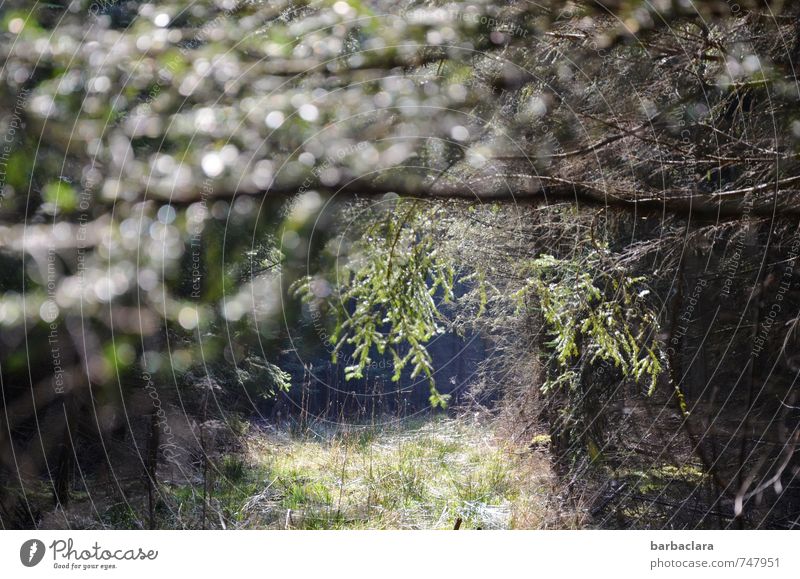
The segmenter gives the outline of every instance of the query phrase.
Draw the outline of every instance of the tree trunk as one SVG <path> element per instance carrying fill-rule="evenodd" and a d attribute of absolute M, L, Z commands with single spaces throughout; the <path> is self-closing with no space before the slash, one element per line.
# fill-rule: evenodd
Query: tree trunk
<path fill-rule="evenodd" d="M 148 444 L 146 471 L 148 490 L 148 521 L 150 529 L 156 529 L 156 508 L 158 455 L 160 443 L 160 432 L 157 412 L 154 410 L 151 415 L 150 420 L 150 430 Z"/>

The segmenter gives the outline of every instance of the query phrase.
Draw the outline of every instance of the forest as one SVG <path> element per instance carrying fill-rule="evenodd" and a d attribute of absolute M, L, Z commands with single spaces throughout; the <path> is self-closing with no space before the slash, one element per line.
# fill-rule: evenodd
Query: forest
<path fill-rule="evenodd" d="M 505 0 L 4 0 L 0 10 L 0 529 L 800 529 L 800 81 L 800 4 L 775 0 Z"/>

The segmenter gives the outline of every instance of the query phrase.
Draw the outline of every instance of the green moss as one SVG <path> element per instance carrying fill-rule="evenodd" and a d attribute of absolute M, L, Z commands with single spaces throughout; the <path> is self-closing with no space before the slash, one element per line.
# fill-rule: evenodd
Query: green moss
<path fill-rule="evenodd" d="M 696 466 L 687 464 L 682 466 L 664 465 L 644 470 L 630 470 L 617 473 L 622 478 L 632 478 L 636 486 L 640 492 L 660 492 L 668 485 L 677 484 L 695 486 L 702 484 L 706 479 L 705 473 Z"/>

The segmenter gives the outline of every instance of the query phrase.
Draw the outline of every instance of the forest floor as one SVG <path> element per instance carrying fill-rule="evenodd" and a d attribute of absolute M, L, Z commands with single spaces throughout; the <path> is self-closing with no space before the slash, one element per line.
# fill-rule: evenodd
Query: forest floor
<path fill-rule="evenodd" d="M 259 428 L 249 436 L 244 464 L 228 464 L 226 477 L 249 491 L 247 500 L 225 506 L 226 496 L 215 497 L 231 524 L 241 528 L 360 529 L 452 529 L 460 518 L 462 528 L 504 529 L 511 528 L 561 528 L 578 526 L 577 518 L 564 515 L 564 507 L 559 505 L 547 453 L 513 445 L 496 433 L 493 427 L 471 418 L 429 419 L 410 420 L 392 426 L 368 427 L 348 426 L 311 428 L 301 436 Z"/>
<path fill-rule="evenodd" d="M 155 495 L 154 528 L 299 529 L 454 529 L 458 520 L 461 529 L 519 529 L 576 528 L 582 526 L 582 517 L 563 500 L 551 468 L 546 436 L 536 436 L 518 445 L 496 430 L 497 420 L 482 420 L 468 414 L 459 418 L 421 417 L 371 426 L 348 424 L 315 423 L 302 430 L 251 424 L 238 451 L 215 455 L 205 470 L 193 466 L 191 477 L 171 477 L 167 468 L 161 470 L 161 481 Z M 149 528 L 147 494 L 136 476 L 123 499 L 110 489 L 106 496 L 76 492 L 67 512 L 55 511 L 46 514 L 41 528 Z M 40 498 L 43 505 L 49 498 L 45 488 Z"/>

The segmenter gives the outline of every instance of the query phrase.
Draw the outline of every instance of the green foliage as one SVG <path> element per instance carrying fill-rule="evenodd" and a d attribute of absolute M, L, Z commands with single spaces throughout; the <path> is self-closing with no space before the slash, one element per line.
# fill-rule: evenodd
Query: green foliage
<path fill-rule="evenodd" d="M 64 181 L 55 181 L 46 185 L 43 191 L 43 198 L 45 202 L 51 204 L 53 213 L 58 212 L 73 212 L 77 206 L 78 202 L 77 194 L 72 186 Z"/>
<path fill-rule="evenodd" d="M 559 370 L 558 376 L 547 381 L 542 388 L 546 391 L 561 386 L 577 387 L 581 374 L 575 368 L 580 358 L 591 364 L 598 361 L 613 363 L 625 377 L 640 382 L 646 378 L 649 382 L 648 394 L 652 393 L 663 369 L 661 348 L 656 339 L 657 316 L 646 300 L 649 291 L 643 287 L 644 277 L 631 277 L 610 262 L 608 249 L 598 247 L 588 252 L 584 259 L 558 259 L 550 255 L 544 255 L 524 266 L 530 282 L 514 296 L 521 304 L 529 293 L 535 295 L 552 340 L 547 344 L 553 348 L 553 358 Z"/>
<path fill-rule="evenodd" d="M 244 364 L 236 370 L 238 382 L 246 388 L 254 390 L 255 394 L 263 398 L 271 398 L 278 392 L 287 392 L 291 386 L 291 375 L 276 365 L 258 356 L 251 356 L 246 359 Z"/>
<path fill-rule="evenodd" d="M 373 350 L 379 354 L 391 353 L 394 366 L 393 380 L 399 382 L 403 369 L 410 365 L 412 379 L 424 373 L 430 385 L 430 401 L 432 406 L 446 406 L 448 397 L 436 390 L 431 356 L 426 347 L 428 341 L 445 330 L 440 323 L 443 319 L 437 305 L 437 292 L 445 303 L 453 298 L 454 268 L 442 253 L 432 227 L 436 217 L 436 210 L 423 211 L 416 201 L 398 201 L 393 211 L 372 221 L 361 238 L 354 243 L 348 262 L 337 273 L 338 288 L 326 299 L 335 309 L 337 322 L 330 341 L 335 346 L 334 357 L 347 344 L 354 346 L 353 359 L 355 363 L 346 368 L 346 379 L 363 378 L 363 370 L 371 363 Z M 313 290 L 316 279 L 308 276 L 294 286 L 295 293 L 310 301 L 317 298 Z"/>
<path fill-rule="evenodd" d="M 239 455 L 226 455 L 223 458 L 219 466 L 219 470 L 226 480 L 232 483 L 239 483 L 243 481 L 247 473 L 247 464 Z"/>

